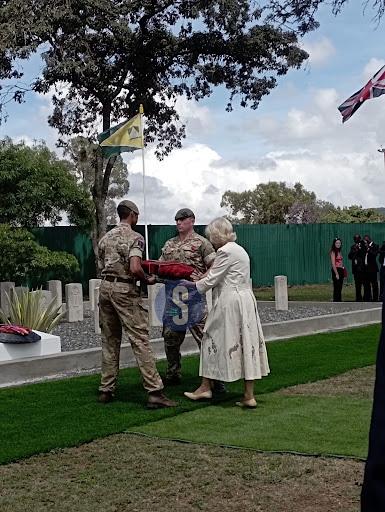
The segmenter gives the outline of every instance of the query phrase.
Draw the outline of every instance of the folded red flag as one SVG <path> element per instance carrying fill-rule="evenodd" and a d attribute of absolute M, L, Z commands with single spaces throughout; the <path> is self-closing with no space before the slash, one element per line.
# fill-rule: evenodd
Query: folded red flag
<path fill-rule="evenodd" d="M 175 261 L 167 261 L 147 260 L 142 261 L 142 266 L 145 272 L 149 274 L 154 274 L 162 278 L 167 279 L 189 279 L 191 275 L 195 269 L 193 266 Z"/>
<path fill-rule="evenodd" d="M 158 274 L 159 265 L 161 262 L 157 260 L 145 260 L 143 261 L 142 262 L 142 267 L 144 271 L 148 274 L 153 274 L 158 275 Z"/>

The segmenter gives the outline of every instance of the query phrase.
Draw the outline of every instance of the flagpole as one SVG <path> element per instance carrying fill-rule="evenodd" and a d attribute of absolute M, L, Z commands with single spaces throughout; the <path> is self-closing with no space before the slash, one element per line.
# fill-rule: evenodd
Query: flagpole
<path fill-rule="evenodd" d="M 146 255 L 146 259 L 149 259 L 149 249 L 148 226 L 147 221 L 146 198 L 145 174 L 144 142 L 144 128 L 143 117 L 144 111 L 143 106 L 141 103 L 139 108 L 140 118 L 140 122 L 142 139 L 143 143 L 142 148 L 142 170 L 143 170 L 142 174 L 143 178 L 143 212 L 144 216 L 145 236 L 145 240 L 146 244 L 145 245 L 146 249 L 145 253 Z"/>

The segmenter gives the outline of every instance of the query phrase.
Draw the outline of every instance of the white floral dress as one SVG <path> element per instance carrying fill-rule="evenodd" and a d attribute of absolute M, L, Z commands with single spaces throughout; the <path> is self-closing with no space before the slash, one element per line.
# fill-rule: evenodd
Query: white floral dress
<path fill-rule="evenodd" d="M 200 375 L 212 379 L 229 382 L 241 379 L 250 380 L 260 379 L 270 373 L 267 353 L 255 298 L 250 285 L 250 261 L 247 252 L 240 246 L 234 242 L 229 242 L 218 250 L 213 264 L 207 276 L 196 283 L 198 291 L 202 294 L 213 288 L 213 306 L 207 318 L 201 347 L 200 366 Z"/>

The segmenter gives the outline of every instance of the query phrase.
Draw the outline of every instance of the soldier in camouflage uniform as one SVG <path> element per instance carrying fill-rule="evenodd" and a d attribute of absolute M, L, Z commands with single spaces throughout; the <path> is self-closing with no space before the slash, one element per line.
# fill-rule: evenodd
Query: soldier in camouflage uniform
<path fill-rule="evenodd" d="M 175 216 L 176 225 L 179 235 L 168 240 L 162 249 L 160 261 L 176 261 L 188 264 L 194 267 L 199 274 L 204 274 L 212 264 L 215 258 L 215 251 L 211 243 L 205 238 L 194 231 L 195 215 L 189 208 L 183 208 L 177 212 Z M 184 340 L 186 334 L 186 330 L 174 330 L 163 322 L 163 334 L 168 365 L 166 376 L 166 382 L 169 384 L 178 384 L 181 380 L 181 360 L 180 347 Z M 201 341 L 203 336 L 203 330 L 208 311 L 198 323 L 188 328 L 200 348 Z M 205 304 L 201 307 L 205 308 Z"/>
<path fill-rule="evenodd" d="M 102 370 L 99 401 L 105 403 L 113 400 L 119 368 L 120 347 L 123 333 L 128 336 L 142 376 L 144 387 L 148 393 L 148 408 L 170 407 L 175 406 L 175 402 L 170 401 L 162 392 L 164 386 L 156 367 L 154 356 L 149 345 L 148 312 L 143 306 L 140 296 L 140 289 L 137 285 L 138 279 L 149 284 L 154 284 L 155 280 L 154 276 L 146 276 L 141 266 L 141 261 L 145 243 L 143 237 L 131 228 L 137 224 L 139 212 L 137 207 L 133 202 L 125 200 L 119 204 L 117 210 L 120 220 L 120 224 L 107 233 L 99 242 L 98 250 L 98 264 L 101 271 L 101 279 L 99 303 L 101 328 L 103 337 L 102 342 Z"/>

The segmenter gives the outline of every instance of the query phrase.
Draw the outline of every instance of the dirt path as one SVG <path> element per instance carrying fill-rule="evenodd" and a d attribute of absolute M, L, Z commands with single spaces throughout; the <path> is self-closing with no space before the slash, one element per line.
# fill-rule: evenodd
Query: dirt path
<path fill-rule="evenodd" d="M 355 369 L 332 378 L 311 383 L 294 386 L 282 390 L 278 393 L 286 395 L 314 395 L 333 396 L 344 395 L 353 396 L 359 398 L 363 398 L 372 399 L 374 386 L 375 370 L 375 366 L 371 366 L 362 368 Z"/>
<path fill-rule="evenodd" d="M 45 511 L 70 512 L 190 512 L 195 511 L 228 512 L 356 512 L 359 508 L 359 498 L 363 463 L 351 460 L 326 459 L 285 455 L 266 455 L 248 451 L 177 443 L 144 438 L 133 435 L 116 435 L 76 448 L 62 450 L 56 453 L 36 456 L 24 461 L 0 467 L 0 479 L 2 486 L 0 493 L 0 511 L 5 512 Z"/>

